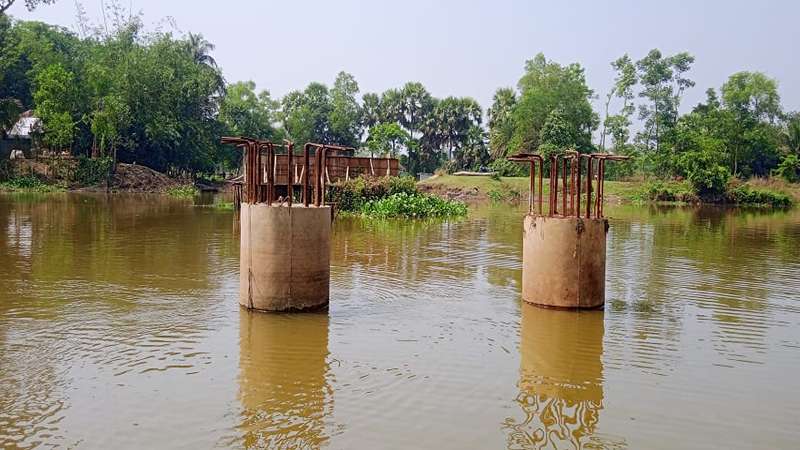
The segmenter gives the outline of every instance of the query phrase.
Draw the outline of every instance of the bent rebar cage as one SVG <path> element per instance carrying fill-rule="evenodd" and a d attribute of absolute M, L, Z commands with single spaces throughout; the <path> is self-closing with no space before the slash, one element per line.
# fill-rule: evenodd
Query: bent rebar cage
<path fill-rule="evenodd" d="M 605 167 L 606 161 L 621 161 L 631 159 L 627 156 L 604 153 L 582 154 L 574 150 L 567 150 L 561 154 L 550 157 L 549 193 L 548 198 L 548 216 L 596 218 L 603 218 L 603 204 Z M 506 159 L 517 162 L 525 162 L 530 164 L 529 213 L 533 213 L 536 205 L 538 215 L 543 215 L 543 182 L 545 157 L 535 153 L 518 153 Z M 581 202 L 582 186 L 586 187 L 585 191 L 586 199 L 585 215 L 582 214 Z M 586 181 L 582 183 L 583 163 L 586 159 Z M 561 189 L 561 203 L 559 211 L 559 186 Z M 593 195 L 593 177 L 597 183 Z M 538 192 L 536 188 L 536 177 L 538 173 Z M 561 187 L 559 183 L 559 172 L 561 172 Z"/>
<path fill-rule="evenodd" d="M 245 137 L 223 137 L 220 142 L 244 149 L 244 178 L 243 183 L 235 187 L 235 199 L 249 204 L 264 203 L 270 206 L 292 206 L 295 185 L 300 184 L 302 188 L 301 201 L 306 208 L 311 203 L 318 207 L 325 204 L 325 187 L 328 176 L 327 158 L 329 150 L 338 151 L 354 151 L 355 148 L 329 144 L 306 143 L 303 148 L 301 172 L 297 174 L 297 165 L 294 161 L 294 143 L 287 140 L 282 144 Z M 285 169 L 286 195 L 277 198 L 278 204 L 274 205 L 277 194 L 278 178 L 284 177 L 283 168 L 279 167 L 276 149 L 284 148 L 286 161 Z M 315 153 L 312 167 L 310 154 L 312 149 Z M 308 192 L 313 178 L 313 192 Z"/>

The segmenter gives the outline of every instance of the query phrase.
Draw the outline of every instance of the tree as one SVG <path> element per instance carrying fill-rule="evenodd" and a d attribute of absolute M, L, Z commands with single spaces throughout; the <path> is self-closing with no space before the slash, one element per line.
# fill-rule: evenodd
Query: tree
<path fill-rule="evenodd" d="M 374 93 L 367 93 L 362 96 L 361 117 L 361 125 L 362 135 L 364 130 L 368 130 L 382 121 L 381 110 L 381 100 L 379 95 Z"/>
<path fill-rule="evenodd" d="M 422 84 L 418 82 L 410 82 L 405 84 L 399 94 L 399 99 L 398 112 L 400 113 L 399 120 L 402 126 L 408 130 L 411 139 L 414 139 L 414 135 L 419 129 L 421 125 L 432 110 L 433 105 L 433 101 L 432 97 Z"/>
<path fill-rule="evenodd" d="M 518 83 L 520 98 L 512 114 L 514 125 L 514 132 L 510 147 L 517 150 L 532 150 L 539 147 L 541 130 L 553 110 L 560 109 L 564 120 L 573 129 L 571 133 L 577 140 L 570 145 L 580 150 L 588 151 L 591 147 L 591 136 L 598 123 L 598 119 L 589 101 L 593 95 L 593 91 L 587 87 L 583 68 L 576 63 L 565 66 L 547 60 L 541 52 L 532 60 L 526 62 L 525 73 Z"/>
<path fill-rule="evenodd" d="M 742 162 L 747 171 L 744 175 L 766 175 L 779 162 L 777 156 L 779 133 L 775 126 L 775 120 L 781 116 L 780 100 L 776 81 L 759 72 L 740 72 L 730 76 L 721 89 L 723 106 L 733 114 L 735 119 L 731 124 L 729 144 L 732 152 L 732 165 L 731 172 L 735 175 L 739 175 Z"/>
<path fill-rule="evenodd" d="M 25 4 L 26 8 L 30 11 L 34 10 L 36 7 L 42 4 L 53 4 L 57 0 L 25 0 Z M 0 15 L 4 14 L 17 0 L 0 0 Z"/>
<path fill-rule="evenodd" d="M 296 142 L 302 142 L 335 143 L 331 131 L 329 120 L 332 109 L 331 95 L 328 89 L 323 83 L 311 82 L 304 91 L 292 91 L 282 99 L 282 110 L 283 124 L 290 138 Z"/>
<path fill-rule="evenodd" d="M 216 61 L 210 54 L 215 48 L 215 46 L 209 42 L 200 34 L 189 33 L 185 42 L 186 48 L 192 58 L 196 63 L 206 65 L 214 68 L 218 67 Z"/>
<path fill-rule="evenodd" d="M 500 88 L 494 93 L 492 106 L 487 111 L 489 131 L 489 139 L 492 156 L 496 158 L 505 157 L 508 153 L 508 147 L 513 135 L 514 129 L 514 124 L 512 118 L 512 114 L 517 102 L 516 93 L 512 88 Z"/>
<path fill-rule="evenodd" d="M 694 62 L 694 57 L 685 52 L 666 57 L 657 49 L 653 49 L 643 58 L 636 62 L 636 67 L 639 72 L 639 79 L 643 87 L 639 96 L 649 100 L 648 104 L 640 105 L 639 119 L 645 120 L 644 131 L 639 134 L 639 141 L 649 149 L 653 147 L 657 153 L 660 149 L 663 135 L 668 134 L 677 122 L 680 100 L 685 89 L 692 87 L 695 83 L 684 76 Z"/>
<path fill-rule="evenodd" d="M 345 72 L 340 72 L 337 76 L 333 87 L 330 92 L 331 100 L 331 109 L 329 114 L 329 118 L 331 138 L 337 144 L 354 147 L 358 146 L 361 133 L 361 108 L 356 98 L 359 91 L 358 84 L 353 76 Z"/>
<path fill-rule="evenodd" d="M 782 130 L 781 139 L 787 153 L 790 154 L 794 154 L 800 157 L 800 113 L 794 113 L 788 115 L 785 128 Z"/>
<path fill-rule="evenodd" d="M 626 54 L 611 63 L 612 68 L 617 72 L 612 89 L 608 94 L 605 105 L 605 118 L 601 135 L 601 147 L 604 151 L 606 147 L 605 139 L 608 133 L 613 137 L 615 148 L 620 149 L 626 144 L 629 137 L 630 116 L 634 113 L 633 101 L 634 97 L 633 88 L 637 83 L 638 79 L 635 66 L 628 55 Z M 623 100 L 623 104 L 618 114 L 609 116 L 609 106 L 613 96 Z"/>
<path fill-rule="evenodd" d="M 374 153 L 391 155 L 394 158 L 397 154 L 398 149 L 407 144 L 410 138 L 409 134 L 396 123 L 381 123 L 374 126 L 369 130 L 369 137 L 367 141 L 367 146 L 370 150 L 370 156 L 373 156 Z"/>
<path fill-rule="evenodd" d="M 34 100 L 36 104 L 36 113 L 44 123 L 44 143 L 54 149 L 61 149 L 71 146 L 74 138 L 76 120 L 72 116 L 76 109 L 77 101 L 77 92 L 74 74 L 68 71 L 58 64 L 53 64 L 38 74 L 36 81 L 37 88 L 34 94 Z"/>
<path fill-rule="evenodd" d="M 430 132 L 438 137 L 440 144 L 447 146 L 448 158 L 452 160 L 454 150 L 461 148 L 466 141 L 470 129 L 481 124 L 481 108 L 475 100 L 470 98 L 463 98 L 447 97 L 437 103 L 428 119 Z"/>
<path fill-rule="evenodd" d="M 245 136 L 266 140 L 275 139 L 275 129 L 272 124 L 277 120 L 276 113 L 278 102 L 272 100 L 269 91 L 262 91 L 257 95 L 255 91 L 256 86 L 253 81 L 235 82 L 228 86 L 226 95 L 221 102 L 218 119 L 226 127 L 226 133 L 237 136 Z"/>
<path fill-rule="evenodd" d="M 484 131 L 480 126 L 474 125 L 467 131 L 462 144 L 455 153 L 455 162 L 459 168 L 467 169 L 477 171 L 489 160 L 489 154 L 486 143 L 486 137 Z"/>

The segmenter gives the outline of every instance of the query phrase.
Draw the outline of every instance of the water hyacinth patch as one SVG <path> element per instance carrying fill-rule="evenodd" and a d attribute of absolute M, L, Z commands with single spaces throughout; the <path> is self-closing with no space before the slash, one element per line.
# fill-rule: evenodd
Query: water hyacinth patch
<path fill-rule="evenodd" d="M 360 213 L 365 216 L 380 218 L 398 218 L 460 217 L 467 214 L 467 206 L 462 202 L 442 199 L 429 194 L 400 192 L 381 199 L 368 201 L 362 207 Z"/>

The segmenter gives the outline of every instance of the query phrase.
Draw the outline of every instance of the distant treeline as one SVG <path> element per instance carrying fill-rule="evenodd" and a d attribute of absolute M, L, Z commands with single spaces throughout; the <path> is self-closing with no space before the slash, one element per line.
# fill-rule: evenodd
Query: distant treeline
<path fill-rule="evenodd" d="M 44 23 L 15 21 L 0 13 L 0 119 L 6 128 L 25 110 L 31 109 L 43 120 L 42 143 L 52 149 L 69 149 L 75 154 L 117 157 L 120 161 L 141 163 L 162 171 L 217 172 L 238 167 L 240 154 L 217 143 L 221 135 L 244 135 L 267 139 L 344 144 L 359 148 L 361 152 L 398 155 L 409 173 L 476 169 L 487 166 L 508 175 L 522 172 L 503 157 L 518 151 L 556 152 L 571 147 L 583 152 L 608 151 L 637 157 L 634 164 L 620 165 L 609 175 L 618 177 L 639 174 L 688 179 L 699 192 L 723 190 L 729 178 L 778 174 L 795 181 L 800 174 L 800 115 L 782 109 L 776 81 L 759 72 L 734 73 L 719 90 L 707 89 L 707 99 L 685 115 L 678 114 L 682 96 L 695 85 L 689 75 L 695 58 L 686 52 L 668 56 L 654 49 L 637 61 L 625 55 L 610 64 L 617 77 L 611 91 L 603 95 L 603 109 L 599 114 L 590 104 L 597 94 L 588 87 L 581 64 L 562 65 L 539 54 L 527 62 L 516 88 L 499 88 L 487 113 L 470 97 L 434 98 L 420 82 L 410 82 L 382 93 L 361 93 L 356 79 L 341 71 L 331 87 L 316 82 L 276 100 L 249 81 L 228 83 L 211 55 L 214 46 L 197 33 L 179 37 L 167 32 L 144 33 L 139 16 L 113 15 L 111 31 L 83 28 L 80 34 Z"/>

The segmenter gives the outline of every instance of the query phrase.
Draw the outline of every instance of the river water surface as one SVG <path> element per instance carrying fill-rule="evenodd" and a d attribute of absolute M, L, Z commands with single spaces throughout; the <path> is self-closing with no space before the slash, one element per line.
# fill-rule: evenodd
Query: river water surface
<path fill-rule="evenodd" d="M 247 313 L 238 307 L 238 238 L 232 213 L 153 196 L 59 194 L 39 197 L 0 196 L 0 447 L 137 448 L 453 448 L 798 448 L 800 437 L 800 211 L 770 212 L 688 208 L 607 207 L 611 225 L 608 241 L 607 302 L 604 311 L 569 312 L 540 309 L 520 303 L 522 210 L 509 207 L 475 207 L 466 219 L 449 223 L 389 222 L 337 219 L 333 231 L 330 312 L 292 315 Z"/>

